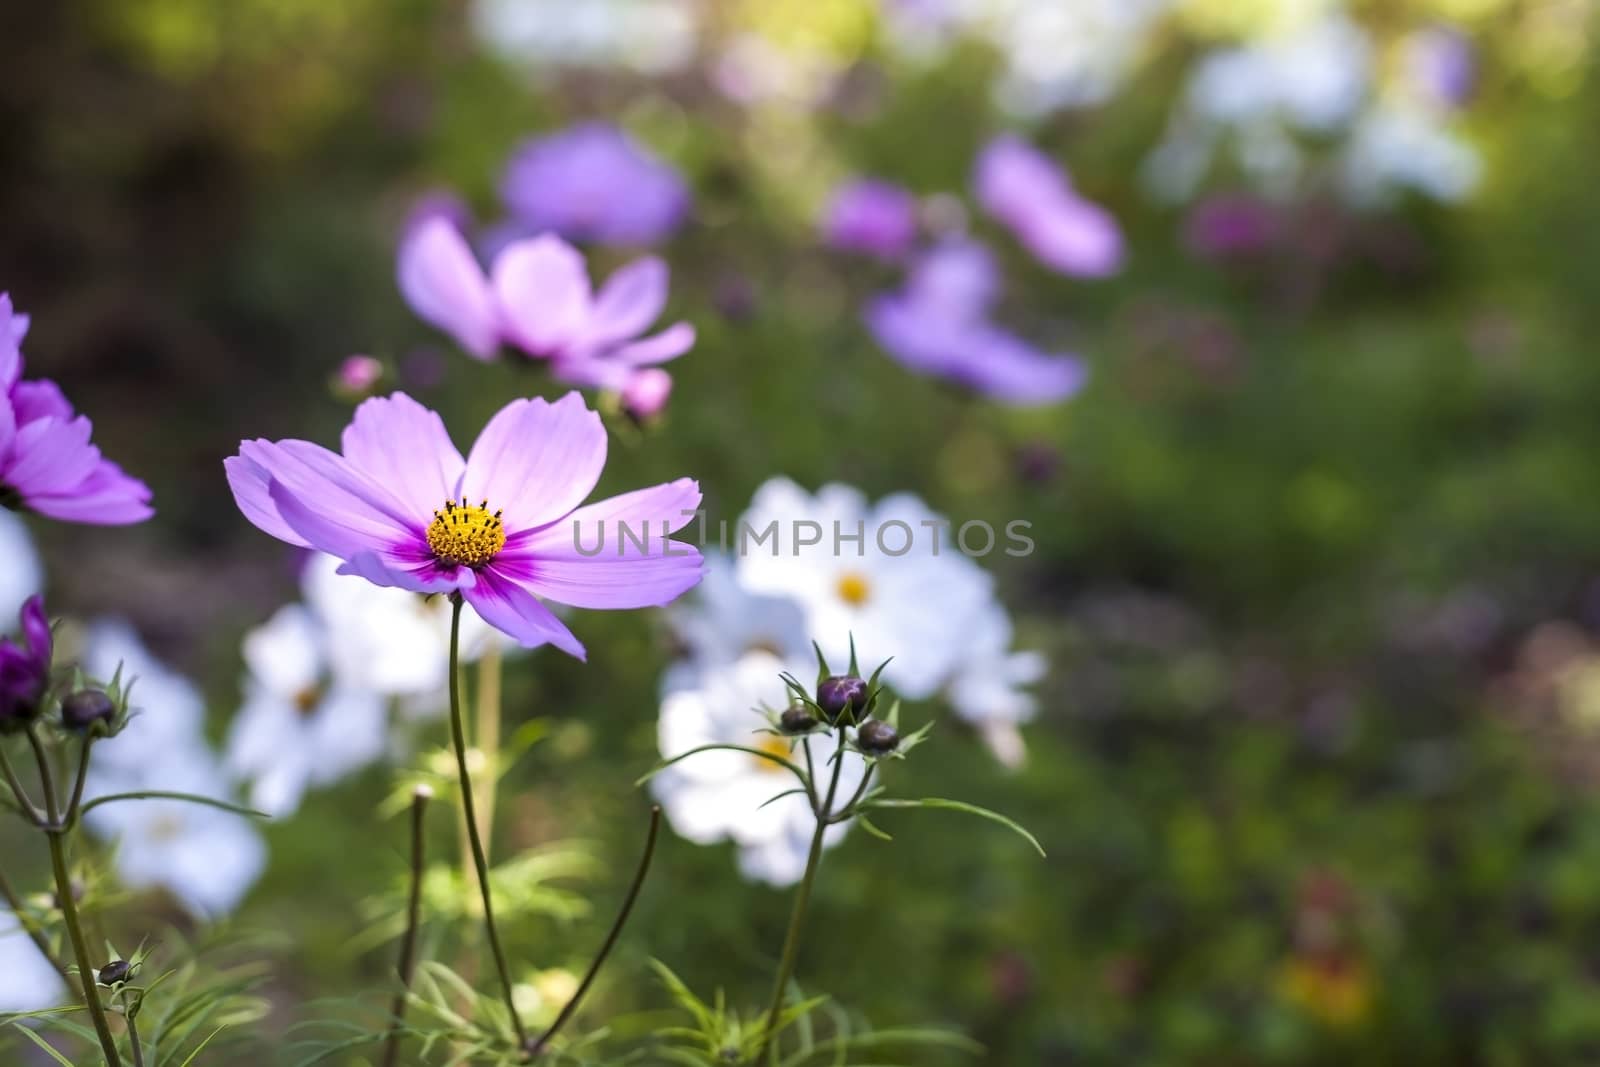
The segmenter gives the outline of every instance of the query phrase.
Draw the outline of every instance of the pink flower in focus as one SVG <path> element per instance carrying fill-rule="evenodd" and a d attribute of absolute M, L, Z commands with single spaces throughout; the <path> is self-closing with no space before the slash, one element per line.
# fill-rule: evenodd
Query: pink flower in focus
<path fill-rule="evenodd" d="M 23 359 L 19 347 L 29 327 L 29 317 L 15 313 L 9 295 L 0 293 L 0 507 L 24 508 L 56 519 L 98 525 L 120 525 L 140 522 L 152 516 L 149 487 L 126 474 L 90 443 L 92 425 L 86 417 L 77 415 L 56 384 L 48 380 L 22 381 Z"/>
<path fill-rule="evenodd" d="M 1037 260 L 1057 272 L 1074 276 L 1101 277 L 1115 273 L 1122 265 L 1124 251 L 1121 231 L 1107 210 L 1077 195 L 1064 173 L 1047 157 L 1015 135 L 1004 135 L 991 142 L 979 156 L 974 177 L 975 195 L 985 211 L 1008 227 Z"/>
<path fill-rule="evenodd" d="M 667 536 L 687 524 L 702 498 L 696 481 L 685 478 L 580 507 L 596 485 L 606 458 L 607 438 L 599 417 L 573 392 L 552 404 L 541 398 L 513 400 L 489 421 L 465 459 L 454 446 L 439 415 L 402 393 L 362 402 L 342 437 L 342 455 L 307 441 L 247 441 L 224 464 L 238 507 L 256 527 L 290 544 L 325 552 L 344 561 L 338 573 L 359 575 L 378 585 L 425 593 L 458 592 L 487 622 L 529 647 L 549 643 L 582 660 L 585 649 L 542 599 L 582 608 L 619 609 L 665 605 L 700 581 L 700 552 Z"/>
<path fill-rule="evenodd" d="M 641 336 L 660 315 L 667 299 L 668 267 L 657 257 L 640 258 L 616 271 L 597 294 L 592 291 L 583 254 L 553 234 L 513 242 L 498 253 L 487 277 L 458 229 L 437 217 L 420 223 L 401 244 L 397 280 L 408 303 L 421 318 L 451 334 L 468 353 L 479 359 L 492 359 L 503 342 L 531 356 L 549 360 L 554 377 L 569 384 L 622 392 L 641 369 L 674 359 L 694 345 L 695 330 L 681 321 L 650 337 Z"/>

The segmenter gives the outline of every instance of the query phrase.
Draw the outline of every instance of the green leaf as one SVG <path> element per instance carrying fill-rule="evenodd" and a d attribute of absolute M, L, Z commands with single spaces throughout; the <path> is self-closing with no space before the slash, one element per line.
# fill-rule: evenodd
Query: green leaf
<path fill-rule="evenodd" d="M 223 1028 L 219 1027 L 218 1029 L 214 1030 L 197 1046 L 183 1062 L 179 1067 L 190 1067 L 201 1052 L 216 1036 L 222 1032 Z"/>
<path fill-rule="evenodd" d="M 853 817 L 855 822 L 866 832 L 870 835 L 885 841 L 893 841 L 892 836 L 878 827 L 862 813 L 858 810 Z"/>
<path fill-rule="evenodd" d="M 1046 853 L 1039 841 L 1032 833 L 1010 818 L 980 806 L 944 798 L 923 798 L 916 800 L 882 799 L 875 800 L 863 806 L 878 808 L 927 808 L 953 810 L 987 819 L 1004 826 L 1026 839 L 1042 858 Z"/>
<path fill-rule="evenodd" d="M 63 1067 L 74 1067 L 73 1063 L 50 1045 L 40 1036 L 25 1026 L 17 1026 L 20 1032 L 50 1056 Z"/>
<path fill-rule="evenodd" d="M 690 750 L 677 756 L 662 762 L 635 782 L 635 787 L 641 786 L 661 772 L 674 764 L 697 754 L 714 750 L 725 750 L 742 752 L 778 764 L 797 776 L 802 782 L 806 781 L 805 772 L 793 762 L 774 753 L 746 746 L 727 744 L 708 744 Z"/>
<path fill-rule="evenodd" d="M 113 794 L 98 797 L 83 804 L 79 815 L 85 815 L 95 808 L 108 803 L 124 801 L 161 799 L 182 801 L 212 807 L 242 816 L 264 820 L 270 820 L 271 816 L 259 811 L 212 798 L 179 792 L 155 791 L 134 792 Z"/>

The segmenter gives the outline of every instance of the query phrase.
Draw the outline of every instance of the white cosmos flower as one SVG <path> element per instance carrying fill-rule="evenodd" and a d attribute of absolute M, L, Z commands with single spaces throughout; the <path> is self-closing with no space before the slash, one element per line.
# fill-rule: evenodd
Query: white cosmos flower
<path fill-rule="evenodd" d="M 171 753 L 203 748 L 204 701 L 193 683 L 152 656 L 130 624 L 118 618 L 96 620 L 89 628 L 82 660 L 83 671 L 96 680 L 108 683 L 119 670 L 133 710 L 126 728 L 114 739 L 95 747 L 90 780 L 100 786 L 99 792 L 120 792 L 141 788 Z"/>
<path fill-rule="evenodd" d="M 11 511 L 0 510 L 0 618 L 7 627 L 14 622 L 24 601 L 43 588 L 43 570 L 23 520 Z"/>
<path fill-rule="evenodd" d="M 785 661 L 805 661 L 814 658 L 804 612 L 792 597 L 754 592 L 740 582 L 736 561 L 724 552 L 704 551 L 705 576 L 695 590 L 668 608 L 668 618 L 690 661 L 680 666 L 690 670 L 735 661 L 748 651 L 764 650 Z"/>
<path fill-rule="evenodd" d="M 852 633 L 865 672 L 892 655 L 883 679 L 908 699 L 922 699 L 934 695 L 960 660 L 969 641 L 968 622 L 992 597 L 990 576 L 958 550 L 947 521 L 910 494 L 895 494 L 872 506 L 858 490 L 838 484 L 825 485 L 814 497 L 786 478 L 769 480 L 756 493 L 740 527 L 738 577 L 751 591 L 790 596 L 802 606 L 808 629 L 836 671 L 846 667 Z M 774 538 L 758 545 L 744 531 L 763 534 L 771 524 Z"/>
<path fill-rule="evenodd" d="M 1041 653 L 1012 651 L 1013 630 L 1009 616 L 998 602 L 993 602 L 971 620 L 969 651 L 944 691 L 948 702 L 960 717 L 974 725 L 998 760 L 1010 768 L 1020 766 L 1026 754 L 1019 726 L 1035 717 L 1038 702 L 1025 688 L 1043 679 L 1049 665 Z"/>
<path fill-rule="evenodd" d="M 740 846 L 740 867 L 747 877 L 780 886 L 791 884 L 802 876 L 817 821 L 804 795 L 797 794 L 769 800 L 798 785 L 794 777 L 778 765 L 750 754 L 722 750 L 696 754 L 652 778 L 652 789 L 678 834 L 703 845 L 731 838 Z M 787 665 L 769 653 L 755 650 L 732 662 L 706 668 L 692 686 L 665 694 L 658 726 L 660 753 L 667 759 L 708 743 L 737 744 L 789 756 L 790 742 L 760 731 L 768 725 L 758 707 L 781 709 L 789 697 L 780 676 Z M 832 736 L 819 734 L 810 739 L 813 764 L 825 790 L 836 745 Z M 866 764 L 858 754 L 844 754 L 837 796 L 847 799 L 861 783 Z M 848 830 L 841 824 L 826 831 L 824 846 L 838 844 Z M 786 667 L 803 677 L 810 668 L 801 662 Z M 803 767 L 804 753 L 797 745 L 791 758 Z"/>
<path fill-rule="evenodd" d="M 330 636 L 306 608 L 295 603 L 279 610 L 270 621 L 246 635 L 243 652 L 248 672 L 245 704 L 233 721 L 227 745 L 226 767 L 234 775 L 250 783 L 249 802 L 254 807 L 277 817 L 294 812 L 307 789 L 327 786 L 382 757 L 387 744 L 387 712 L 383 695 L 349 680 L 329 662 Z"/>
<path fill-rule="evenodd" d="M 121 668 L 124 686 L 132 680 L 130 721 L 120 735 L 96 745 L 85 797 L 146 790 L 176 791 L 231 801 L 232 794 L 203 735 L 204 703 L 194 684 L 150 655 L 129 623 L 111 618 L 91 624 L 82 661 L 87 674 L 107 681 Z M 210 918 L 230 911 L 259 876 L 266 863 L 265 844 L 247 819 L 207 806 L 175 800 L 131 800 L 105 804 L 89 812 L 85 822 L 96 835 L 117 841 L 115 867 L 123 883 L 133 889 L 164 887 L 192 913 Z"/>
<path fill-rule="evenodd" d="M 307 560 L 302 577 L 303 600 L 322 625 L 329 670 L 350 684 L 394 696 L 428 696 L 444 693 L 448 680 L 450 608 L 444 596 L 426 597 L 401 589 L 378 587 L 360 577 L 336 573 L 340 560 L 320 552 Z M 492 643 L 505 647 L 497 632 L 486 624 L 469 605 L 462 612 L 461 652 L 463 661 L 476 661 Z"/>
<path fill-rule="evenodd" d="M 163 888 L 193 914 L 213 919 L 235 909 L 265 867 L 267 848 L 247 818 L 193 802 L 165 799 L 110 802 L 89 812 L 85 819 L 93 833 L 116 841 L 115 868 L 122 883 L 133 890 Z M 193 745 L 186 750 L 170 753 L 150 769 L 148 788 L 226 799 L 231 795 L 210 751 Z M 103 745 L 106 751 L 114 747 L 115 739 Z"/>
<path fill-rule="evenodd" d="M 1363 116 L 1353 132 L 1343 158 L 1343 178 L 1351 197 L 1358 202 L 1378 202 L 1401 190 L 1412 190 L 1444 203 L 1463 200 L 1475 190 L 1481 178 L 1484 163 L 1476 149 L 1449 128 L 1441 111 L 1398 100 L 1384 103 Z"/>
<path fill-rule="evenodd" d="M 67 991 L 60 976 L 27 935 L 13 912 L 0 906 L 0 1013 L 40 1011 L 61 1005 L 66 999 Z"/>

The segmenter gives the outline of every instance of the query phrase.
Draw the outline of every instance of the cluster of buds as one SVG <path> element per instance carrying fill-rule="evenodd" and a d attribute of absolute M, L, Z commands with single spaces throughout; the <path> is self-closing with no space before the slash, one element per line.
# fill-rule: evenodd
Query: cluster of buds
<path fill-rule="evenodd" d="M 824 728 L 842 730 L 855 726 L 855 743 L 865 756 L 880 758 L 893 754 L 901 746 L 901 739 L 894 722 L 898 708 L 897 702 L 886 717 L 878 712 L 884 691 L 878 681 L 888 661 L 881 664 L 866 678 L 861 677 L 852 640 L 850 667 L 845 673 L 837 674 L 831 671 L 821 650 L 817 648 L 818 674 L 814 687 L 808 689 L 791 675 L 783 676 L 792 698 L 790 704 L 778 717 L 776 725 L 780 733 L 792 737 L 802 736 Z"/>
<path fill-rule="evenodd" d="M 90 682 L 74 669 L 66 679 L 57 680 L 53 675 L 54 637 L 41 597 L 35 594 L 24 603 L 20 613 L 21 640 L 0 637 L 0 734 L 16 733 L 44 720 L 70 733 L 98 737 L 111 736 L 118 733 L 127 720 L 127 688 L 117 676 L 106 687 Z"/>

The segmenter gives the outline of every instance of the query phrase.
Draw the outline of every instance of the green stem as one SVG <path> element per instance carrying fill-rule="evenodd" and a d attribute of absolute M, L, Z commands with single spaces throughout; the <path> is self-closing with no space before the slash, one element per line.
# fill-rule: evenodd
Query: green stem
<path fill-rule="evenodd" d="M 845 734 L 842 726 L 839 731 L 834 770 L 825 800 L 819 809 L 814 809 L 817 824 L 812 839 L 804 874 L 796 895 L 778 969 L 770 1008 L 768 1012 L 761 1049 L 755 1060 L 758 1064 L 772 1048 L 788 982 L 792 976 L 797 957 L 799 936 L 809 902 L 820 860 L 845 756 Z"/>
<path fill-rule="evenodd" d="M 495 923 L 487 861 L 475 813 L 473 785 L 468 766 L 460 696 L 459 657 L 460 621 L 463 603 L 458 593 L 451 596 L 452 610 L 450 649 L 450 705 L 452 738 L 457 760 L 460 790 L 474 866 L 481 892 L 485 930 L 497 967 L 506 1005 L 519 1048 L 526 1048 L 528 1041 L 526 1031 L 515 1006 L 513 986 L 508 965 Z"/>
<path fill-rule="evenodd" d="M 830 815 L 830 824 L 844 822 L 853 815 L 855 806 L 867 792 L 876 766 L 869 764 L 857 789 L 850 799 L 834 813 Z"/>
<path fill-rule="evenodd" d="M 142 1047 L 137 1028 L 135 1018 L 130 1014 L 124 1014 L 128 1030 L 134 1067 L 145 1067 Z"/>
<path fill-rule="evenodd" d="M 415 953 L 420 917 L 421 895 L 424 871 L 425 817 L 427 805 L 433 794 L 430 787 L 419 786 L 413 796 L 411 830 L 411 874 L 406 929 L 402 940 L 398 970 L 401 986 L 393 1002 L 391 1027 L 387 1038 L 383 1061 L 384 1067 L 394 1067 L 398 1060 L 403 1025 L 415 968 Z"/>
<path fill-rule="evenodd" d="M 577 989 L 554 1021 L 527 1051 L 535 1055 L 542 1053 L 553 1038 L 576 1011 L 614 946 L 633 908 L 649 870 L 656 844 L 661 816 L 661 807 L 657 805 L 652 807 L 650 823 L 645 848 L 635 875 L 623 904 L 602 946 Z"/>
<path fill-rule="evenodd" d="M 46 829 L 52 829 L 59 826 L 59 809 L 54 787 L 54 777 L 51 772 L 47 755 L 34 725 L 30 722 L 26 734 L 35 756 L 49 824 Z"/>
<path fill-rule="evenodd" d="M 76 963 L 84 1002 L 88 1009 L 108 1067 L 121 1067 L 121 1060 L 101 1002 L 77 910 L 71 880 L 66 861 L 64 836 L 58 829 L 47 832 L 58 900 Z M 49 783 L 46 783 L 46 795 L 50 795 Z"/>
<path fill-rule="evenodd" d="M 65 829 L 70 830 L 74 827 L 81 812 L 82 800 L 89 766 L 90 750 L 93 740 L 92 736 L 85 734 L 83 740 L 73 789 L 67 809 Z"/>

